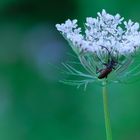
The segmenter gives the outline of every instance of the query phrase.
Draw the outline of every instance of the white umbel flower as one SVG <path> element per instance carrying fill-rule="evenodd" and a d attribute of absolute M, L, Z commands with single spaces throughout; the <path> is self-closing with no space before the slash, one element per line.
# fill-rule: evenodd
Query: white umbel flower
<path fill-rule="evenodd" d="M 97 53 L 101 51 L 101 46 L 103 46 L 107 47 L 110 51 L 114 51 L 118 52 L 119 55 L 128 55 L 134 53 L 140 46 L 140 39 L 139 24 L 135 23 L 130 20 L 128 22 L 124 21 L 123 23 L 123 19 L 118 13 L 114 16 L 109 14 L 104 10 L 102 10 L 102 13 L 98 13 L 98 17 L 96 18 L 88 17 L 86 18 L 85 29 L 85 34 L 81 35 L 81 28 L 78 28 L 77 21 L 78 20 L 72 20 L 72 22 L 69 18 L 65 23 L 56 25 L 57 29 L 64 35 L 64 37 L 72 43 L 73 47 L 77 47 L 79 49 L 79 53 L 81 51 L 97 52 Z M 124 23 L 125 28 L 122 28 L 122 27 Z"/>
<path fill-rule="evenodd" d="M 56 24 L 57 29 L 64 37 L 70 44 L 72 48 L 78 56 L 79 59 L 82 64 L 86 70 L 96 77 L 100 79 L 105 78 L 113 71 L 122 71 L 119 69 L 123 69 L 127 64 L 127 68 L 131 63 L 130 60 L 132 61 L 131 57 L 139 50 L 140 46 L 140 38 L 139 23 L 135 23 L 130 20 L 128 22 L 123 20 L 125 19 L 118 14 L 114 15 L 109 14 L 103 9 L 101 13 L 97 12 L 97 18 L 87 17 L 86 20 L 85 26 L 85 30 L 83 34 L 81 32 L 81 28 L 78 27 L 76 19 L 72 20 L 68 19 L 65 23 L 60 24 Z M 109 72 L 104 76 L 99 77 L 103 72 L 109 70 L 110 68 L 110 72 Z M 96 71 L 98 71 L 98 74 L 96 75 Z"/>

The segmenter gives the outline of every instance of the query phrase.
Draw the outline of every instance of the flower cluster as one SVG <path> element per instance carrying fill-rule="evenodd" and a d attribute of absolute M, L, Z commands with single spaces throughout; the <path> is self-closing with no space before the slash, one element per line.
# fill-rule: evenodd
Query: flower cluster
<path fill-rule="evenodd" d="M 139 24 L 135 23 L 130 20 L 127 23 L 118 13 L 114 16 L 109 14 L 104 10 L 102 10 L 102 13 L 98 13 L 98 17 L 94 18 L 90 17 L 86 18 L 85 29 L 85 33 L 83 36 L 81 33 L 81 28 L 78 28 L 77 21 L 76 19 L 71 21 L 69 18 L 65 23 L 56 25 L 57 28 L 71 44 L 74 47 L 78 49 L 78 52 L 84 51 L 87 52 L 99 53 L 103 52 L 104 53 L 101 46 L 105 46 L 110 51 L 114 53 L 116 52 L 117 54 L 122 55 L 128 55 L 133 53 L 139 48 L 140 44 L 140 39 Z"/>
<path fill-rule="evenodd" d="M 60 24 L 56 24 L 57 29 L 64 37 L 69 43 L 72 48 L 78 56 L 79 59 L 82 65 L 92 76 L 97 78 L 98 79 L 107 78 L 108 74 L 109 76 L 114 70 L 116 75 L 124 71 L 128 68 L 132 62 L 133 58 L 132 58 L 135 53 L 139 50 L 140 46 L 140 38 L 139 23 L 135 23 L 130 20 L 128 22 L 123 20 L 125 19 L 118 14 L 114 15 L 109 14 L 104 10 L 103 9 L 101 13 L 97 13 L 97 18 L 87 17 L 86 20 L 85 26 L 85 31 L 81 30 L 82 29 L 78 27 L 76 19 L 72 20 L 68 19 L 65 23 Z M 128 73 L 131 74 L 131 72 L 127 72 L 125 76 L 127 77 Z"/>

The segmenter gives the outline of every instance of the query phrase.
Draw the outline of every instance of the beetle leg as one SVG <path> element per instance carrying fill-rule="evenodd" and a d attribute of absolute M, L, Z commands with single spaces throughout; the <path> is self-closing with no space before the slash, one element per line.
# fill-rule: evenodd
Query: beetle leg
<path fill-rule="evenodd" d="M 107 63 L 103 63 L 103 65 L 107 66 L 108 64 Z"/>
<path fill-rule="evenodd" d="M 96 66 L 96 72 L 97 74 L 102 71 L 102 69 L 98 70 L 100 69 Z"/>
<path fill-rule="evenodd" d="M 96 65 L 96 73 L 99 73 L 99 69 Z"/>
<path fill-rule="evenodd" d="M 96 56 L 101 63 L 102 65 L 106 64 L 106 62 L 105 64 L 97 54 Z"/>

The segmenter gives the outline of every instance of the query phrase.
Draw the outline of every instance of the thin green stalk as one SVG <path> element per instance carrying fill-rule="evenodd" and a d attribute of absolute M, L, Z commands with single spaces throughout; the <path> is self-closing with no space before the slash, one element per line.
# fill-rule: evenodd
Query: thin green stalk
<path fill-rule="evenodd" d="M 106 136 L 107 140 L 112 140 L 112 135 L 111 128 L 110 117 L 108 105 L 108 94 L 107 87 L 107 83 L 106 79 L 103 83 L 103 100 L 104 112 L 105 124 L 106 132 Z"/>

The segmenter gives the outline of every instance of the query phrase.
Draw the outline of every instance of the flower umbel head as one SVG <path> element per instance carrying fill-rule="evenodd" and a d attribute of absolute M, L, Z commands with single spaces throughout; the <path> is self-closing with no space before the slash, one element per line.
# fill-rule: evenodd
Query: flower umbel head
<path fill-rule="evenodd" d="M 139 70 L 139 65 L 134 69 L 129 69 L 129 68 L 133 62 L 135 56 L 140 47 L 140 36 L 139 25 L 137 22 L 135 23 L 130 20 L 128 22 L 123 20 L 125 19 L 118 14 L 114 15 L 109 14 L 104 10 L 102 10 L 102 13 L 98 13 L 98 14 L 97 18 L 87 17 L 86 20 L 85 27 L 85 31 L 82 35 L 81 31 L 81 27 L 80 29 L 77 24 L 77 20 L 72 20 L 68 19 L 65 23 L 61 24 L 56 24 L 57 29 L 64 37 L 69 43 L 72 48 L 77 55 L 83 67 L 87 70 L 88 74 L 87 76 L 89 76 L 96 81 L 101 81 L 106 78 L 107 78 L 108 81 L 120 81 L 126 77 L 128 78 L 128 75 L 130 75 L 136 76 L 136 71 L 134 75 L 134 70 Z M 77 70 L 75 69 L 69 65 L 65 65 L 65 67 L 69 70 Z M 74 71 L 77 72 L 81 72 L 79 71 Z"/>

